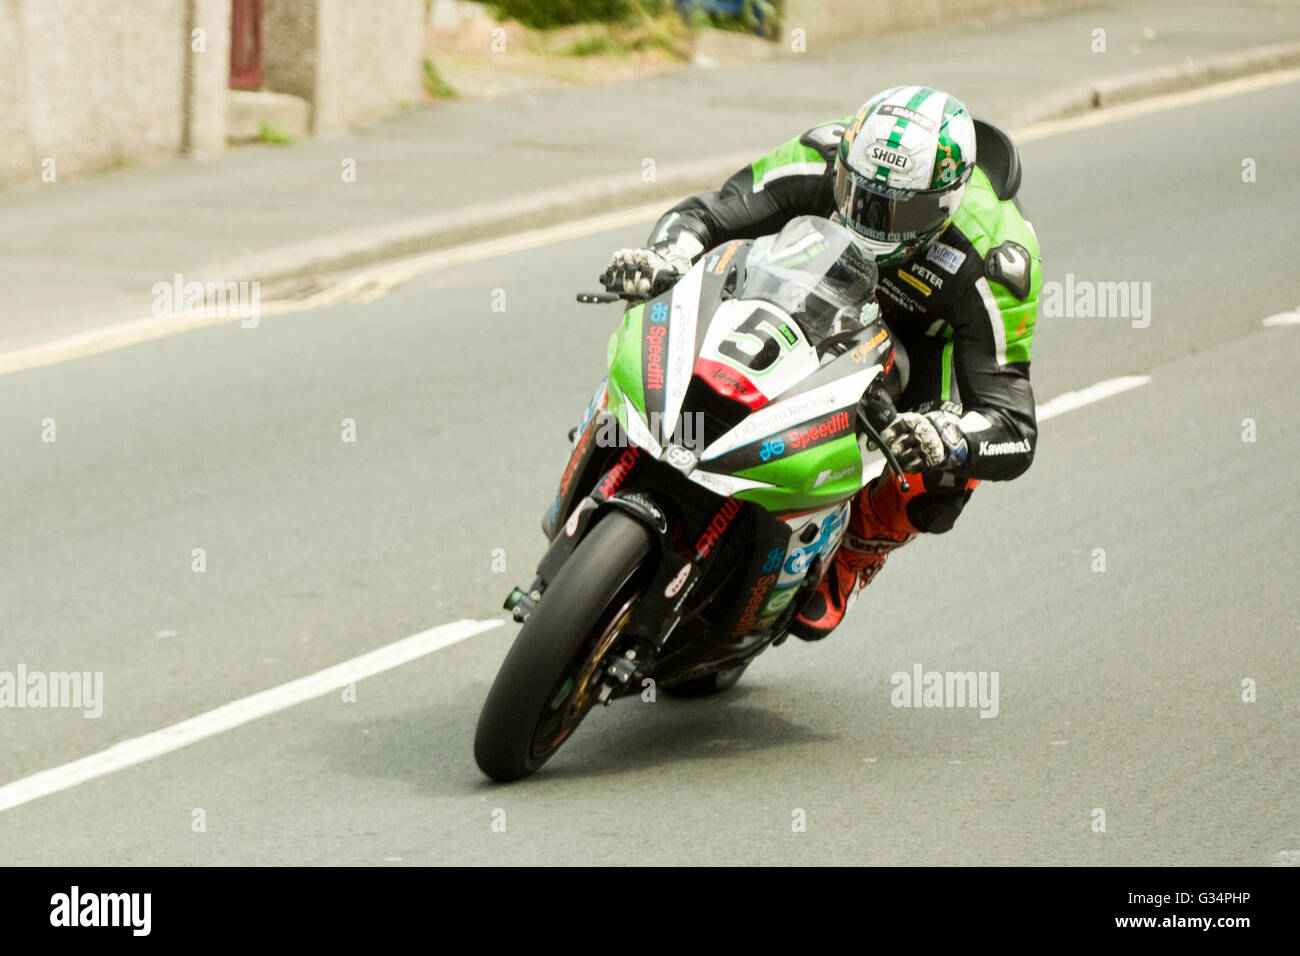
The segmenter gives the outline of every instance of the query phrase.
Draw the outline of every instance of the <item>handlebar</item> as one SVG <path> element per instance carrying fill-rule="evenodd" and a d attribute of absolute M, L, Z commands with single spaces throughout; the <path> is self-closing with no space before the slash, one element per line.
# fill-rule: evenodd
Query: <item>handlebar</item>
<path fill-rule="evenodd" d="M 882 387 L 876 386 L 868 391 L 858 405 L 859 419 L 868 435 L 874 442 L 882 453 L 890 470 L 898 476 L 900 490 L 906 494 L 911 490 L 902 467 L 893 453 L 881 437 L 880 432 L 898 415 L 892 399 Z"/>
<path fill-rule="evenodd" d="M 585 304 L 604 304 L 624 300 L 631 302 L 643 302 L 650 296 L 636 293 L 616 293 L 605 291 L 607 292 L 577 292 L 577 302 Z"/>

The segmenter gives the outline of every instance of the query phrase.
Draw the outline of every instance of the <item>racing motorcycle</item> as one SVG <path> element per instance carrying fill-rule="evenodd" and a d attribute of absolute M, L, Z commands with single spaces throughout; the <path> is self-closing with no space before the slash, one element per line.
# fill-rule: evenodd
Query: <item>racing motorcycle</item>
<path fill-rule="evenodd" d="M 846 528 L 852 498 L 885 466 L 903 472 L 878 435 L 894 416 L 894 400 L 906 385 L 907 362 L 875 307 L 876 266 L 858 252 L 851 232 L 826 218 L 799 216 L 774 236 L 725 243 L 705 255 L 667 292 L 631 303 L 609 342 L 606 375 L 572 436 L 572 451 L 542 528 L 550 542 L 530 587 L 513 589 L 504 606 L 523 625 L 492 685 L 478 721 L 474 753 L 480 769 L 499 782 L 533 774 L 569 738 L 595 704 L 637 694 L 651 701 L 657 689 L 682 698 L 713 694 L 733 686 L 756 655 L 786 639 L 790 623 L 820 581 Z M 578 301 L 611 303 L 621 296 L 588 292 Z"/>

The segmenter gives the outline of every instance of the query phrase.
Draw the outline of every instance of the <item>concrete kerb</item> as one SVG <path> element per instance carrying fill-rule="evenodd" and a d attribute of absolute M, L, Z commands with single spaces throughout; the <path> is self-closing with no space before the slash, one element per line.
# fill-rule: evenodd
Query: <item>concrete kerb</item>
<path fill-rule="evenodd" d="M 371 265 L 375 263 L 631 207 L 662 198 L 667 202 L 715 186 L 754 158 L 750 153 L 736 153 L 660 168 L 654 182 L 642 182 L 638 170 L 621 175 L 598 178 L 473 206 L 363 229 L 322 236 L 243 257 L 213 263 L 196 274 L 268 284 Z M 1177 92 L 1245 76 L 1300 66 L 1300 40 L 1247 49 L 1201 59 L 1188 58 L 1183 64 L 1120 75 L 1062 89 L 1033 103 L 1022 122 L 1043 122 L 1167 93 Z"/>
<path fill-rule="evenodd" d="M 716 187 L 727 176 L 753 159 L 751 152 L 718 156 L 689 163 L 661 166 L 654 181 L 642 182 L 639 167 L 630 173 L 596 178 L 436 214 L 400 220 L 368 229 L 338 232 L 233 259 L 219 260 L 194 274 L 225 280 L 255 280 L 267 284 L 328 272 L 341 271 L 479 240 L 490 239 L 528 229 L 616 211 L 660 199 L 667 203 L 689 193 Z"/>
<path fill-rule="evenodd" d="M 1060 89 L 1034 102 L 1027 112 L 1025 123 L 1063 118 L 1096 109 L 1115 106 L 1145 98 L 1188 90 L 1249 75 L 1265 73 L 1300 66 L 1300 41 L 1291 41 L 1242 50 L 1200 59 L 1189 57 L 1181 64 L 1103 78 Z"/>

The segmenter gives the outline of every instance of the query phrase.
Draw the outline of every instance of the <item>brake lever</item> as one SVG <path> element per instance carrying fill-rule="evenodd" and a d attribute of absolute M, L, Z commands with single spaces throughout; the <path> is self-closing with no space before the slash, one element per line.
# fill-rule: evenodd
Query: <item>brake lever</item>
<path fill-rule="evenodd" d="M 880 435 L 880 431 L 872 420 L 871 415 L 873 408 L 886 424 L 892 419 L 893 405 L 886 395 L 882 397 L 879 393 L 873 394 L 869 392 L 857 406 L 859 418 L 866 432 L 882 453 L 890 470 L 898 476 L 900 490 L 905 494 L 910 492 L 910 483 L 906 480 L 904 470 L 891 450 Z"/>

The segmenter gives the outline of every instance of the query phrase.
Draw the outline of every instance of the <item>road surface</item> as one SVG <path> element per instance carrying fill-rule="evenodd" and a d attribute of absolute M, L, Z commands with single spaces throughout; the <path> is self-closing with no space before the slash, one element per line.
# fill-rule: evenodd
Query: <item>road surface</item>
<path fill-rule="evenodd" d="M 1150 325 L 1126 318 L 1040 317 L 1032 361 L 1038 401 L 1123 376 L 1149 376 L 1149 383 L 1044 421 L 1035 466 L 1014 484 L 981 486 L 953 533 L 920 541 L 896 555 L 837 634 L 818 645 L 793 640 L 761 657 L 732 692 L 708 701 L 625 701 L 595 713 L 538 777 L 506 788 L 488 784 L 471 759 L 476 713 L 517 627 L 501 625 L 365 679 L 193 743 L 0 811 L 0 859 L 13 864 L 837 863 L 842 864 L 1271 864 L 1300 849 L 1297 757 L 1300 750 L 1300 603 L 1294 586 L 1297 537 L 1295 371 L 1300 328 L 1260 320 L 1296 308 L 1294 135 L 1300 84 L 1292 83 L 1027 142 L 1022 197 L 1042 243 L 1047 280 L 1150 282 Z M 566 436 L 600 375 L 614 310 L 574 305 L 573 291 L 592 287 L 610 249 L 641 242 L 646 222 L 419 275 L 372 300 L 267 317 L 255 330 L 229 324 L 0 377 L 0 670 L 104 672 L 102 717 L 65 709 L 0 710 L 0 787 L 27 779 L 456 620 L 497 621 L 508 588 L 529 581 L 543 542 L 538 525 L 566 456 Z M 890 674 L 922 668 L 1000 674 L 1000 713 L 892 707 Z M 1257 181 L 1242 182 L 1243 159 L 1255 159 Z M 342 442 L 343 419 L 355 420 L 356 442 Z M 57 441 L 42 441 L 43 420 L 54 419 Z"/>

